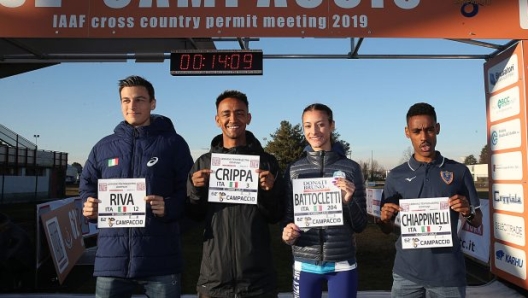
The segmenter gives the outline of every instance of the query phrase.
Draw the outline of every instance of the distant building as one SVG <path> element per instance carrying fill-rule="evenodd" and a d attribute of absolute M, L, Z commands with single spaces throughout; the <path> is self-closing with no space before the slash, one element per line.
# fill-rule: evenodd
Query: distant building
<path fill-rule="evenodd" d="M 485 180 L 489 179 L 488 178 L 488 164 L 477 164 L 473 165 L 467 165 L 468 169 L 469 167 L 470 172 L 473 177 L 473 181 L 475 182 Z"/>
<path fill-rule="evenodd" d="M 77 168 L 71 165 L 67 165 L 66 175 L 65 182 L 71 184 L 78 184 L 80 176 Z"/>
<path fill-rule="evenodd" d="M 25 202 L 53 198 L 64 197 L 65 193 L 65 182 L 68 154 L 63 152 L 39 150 L 35 144 L 4 126 L 0 124 L 0 204 Z"/>

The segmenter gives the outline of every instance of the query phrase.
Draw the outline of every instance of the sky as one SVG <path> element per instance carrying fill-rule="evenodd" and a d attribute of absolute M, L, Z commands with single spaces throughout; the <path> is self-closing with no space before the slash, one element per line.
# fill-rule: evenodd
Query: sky
<path fill-rule="evenodd" d="M 482 148 L 487 143 L 485 97 L 483 69 L 485 61 L 480 59 L 270 59 L 264 58 L 264 75 L 242 76 L 171 76 L 169 59 L 162 63 L 110 62 L 70 62 L 34 71 L 0 79 L 2 102 L 0 110 L 0 123 L 29 140 L 38 143 L 39 149 L 68 153 L 68 163 L 84 164 L 93 145 L 111 132 L 122 119 L 117 82 L 130 75 L 139 75 L 154 83 L 157 102 L 155 113 L 171 117 L 177 132 L 185 138 L 195 159 L 209 149 L 211 139 L 222 131 L 214 123 L 216 97 L 225 90 L 235 89 L 247 93 L 252 121 L 248 128 L 265 145 L 280 126 L 280 121 L 287 120 L 293 125 L 300 123 L 302 111 L 307 105 L 318 102 L 328 105 L 334 112 L 336 127 L 341 139 L 350 143 L 352 160 L 368 162 L 372 159 L 385 169 L 390 169 L 401 163 L 411 144 L 404 134 L 406 111 L 415 102 L 428 102 L 435 107 L 441 128 L 437 148 L 444 156 L 460 161 L 466 156 L 472 154 L 478 159 Z M 491 54 L 492 49 L 440 39 L 373 39 L 363 40 L 359 54 Z M 251 49 L 263 49 L 264 55 L 271 54 L 347 54 L 350 50 L 351 39 L 297 38 L 262 38 L 249 44 Z M 216 42 L 218 49 L 239 49 L 238 44 L 233 42 Z"/>

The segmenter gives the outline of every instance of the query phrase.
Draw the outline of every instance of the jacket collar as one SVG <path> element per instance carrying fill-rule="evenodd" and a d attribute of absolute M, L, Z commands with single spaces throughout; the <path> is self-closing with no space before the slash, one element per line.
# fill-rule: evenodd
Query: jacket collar
<path fill-rule="evenodd" d="M 218 153 L 258 153 L 265 152 L 261 144 L 252 132 L 246 130 L 245 135 L 246 133 L 246 145 L 238 146 L 231 148 L 224 148 L 223 143 L 223 136 L 222 134 L 215 136 L 211 142 L 211 152 Z"/>
<path fill-rule="evenodd" d="M 413 155 L 409 160 L 407 163 L 409 167 L 412 171 L 416 171 L 419 167 L 427 165 L 433 165 L 438 167 L 442 167 L 444 165 L 445 159 L 438 150 L 437 152 L 436 150 L 436 156 L 434 160 L 430 163 L 426 163 L 420 162 L 415 159 L 414 154 Z"/>

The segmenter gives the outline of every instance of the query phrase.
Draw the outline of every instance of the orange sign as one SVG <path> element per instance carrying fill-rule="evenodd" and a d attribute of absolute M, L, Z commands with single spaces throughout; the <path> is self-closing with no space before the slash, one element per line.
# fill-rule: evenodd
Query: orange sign
<path fill-rule="evenodd" d="M 60 284 L 64 281 L 69 273 L 83 253 L 85 249 L 76 207 L 74 202 L 69 203 L 42 215 L 41 219 L 48 242 L 48 245 Z"/>
<path fill-rule="evenodd" d="M 343 0 L 160 0 L 156 1 L 102 0 L 69 1 L 63 0 L 0 0 L 0 37 L 5 38 L 177 38 L 204 37 L 403 37 L 481 39 L 522 39 L 528 37 L 528 0 Z"/>
<path fill-rule="evenodd" d="M 489 159 L 490 192 L 491 244 L 490 249 L 491 271 L 498 276 L 528 290 L 528 268 L 525 263 L 528 261 L 527 234 L 528 205 L 526 201 L 528 194 L 527 182 L 528 178 L 527 158 L 528 146 L 527 114 L 528 108 L 526 94 L 528 82 L 525 78 L 526 72 L 528 48 L 527 42 L 523 40 L 513 47 L 491 59 L 484 65 L 486 95 Z"/>

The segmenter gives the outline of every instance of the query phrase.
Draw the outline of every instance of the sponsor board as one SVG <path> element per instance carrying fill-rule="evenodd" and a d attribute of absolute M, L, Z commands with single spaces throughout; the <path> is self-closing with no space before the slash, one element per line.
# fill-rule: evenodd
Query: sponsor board
<path fill-rule="evenodd" d="M 515 86 L 493 95 L 490 98 L 488 106 L 489 112 L 489 118 L 491 122 L 493 122 L 507 118 L 512 116 L 519 115 L 520 111 L 520 91 L 518 86 Z"/>
<path fill-rule="evenodd" d="M 493 256 L 495 264 L 495 267 L 509 274 L 519 278 L 526 281 L 526 254 L 523 250 L 519 249 L 503 244 L 499 243 L 494 243 L 494 252 Z"/>
<path fill-rule="evenodd" d="M 493 180 L 523 180 L 523 159 L 521 151 L 514 151 L 516 152 L 502 153 L 491 154 L 491 176 Z"/>
<path fill-rule="evenodd" d="M 493 224 L 494 234 L 495 238 L 507 242 L 515 244 L 521 246 L 525 246 L 525 223 L 523 217 L 510 215 L 499 213 L 493 213 Z"/>
<path fill-rule="evenodd" d="M 487 78 L 488 92 L 492 93 L 511 85 L 517 83 L 519 79 L 519 66 L 518 57 L 515 53 L 509 57 L 501 61 L 489 69 L 486 76 Z"/>
<path fill-rule="evenodd" d="M 504 122 L 491 126 L 490 131 L 490 145 L 491 151 L 503 150 L 504 149 L 519 148 L 521 145 L 521 123 L 520 119 L 515 119 L 508 121 Z"/>
<path fill-rule="evenodd" d="M 524 203 L 524 190 L 522 184 L 504 184 L 496 183 L 492 185 L 492 191 L 491 189 L 492 196 L 493 208 L 496 210 L 507 211 L 517 213 L 524 213 L 525 208 Z"/>

